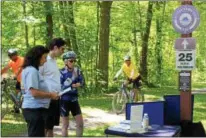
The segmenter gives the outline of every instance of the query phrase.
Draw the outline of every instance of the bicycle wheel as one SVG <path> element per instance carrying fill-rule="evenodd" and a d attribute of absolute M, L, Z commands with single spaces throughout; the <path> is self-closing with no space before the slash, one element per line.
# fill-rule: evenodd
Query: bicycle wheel
<path fill-rule="evenodd" d="M 1 121 L 8 112 L 8 99 L 6 95 L 4 94 L 2 94 L 1 97 Z"/>
<path fill-rule="evenodd" d="M 144 100 L 144 94 L 142 90 L 140 89 L 138 89 L 137 96 L 137 101 L 139 102 L 143 102 Z"/>
<path fill-rule="evenodd" d="M 119 114 L 123 112 L 125 108 L 125 105 L 127 101 L 126 95 L 122 92 L 118 91 L 119 92 L 116 92 L 113 98 L 112 105 L 113 111 L 117 114 Z"/>

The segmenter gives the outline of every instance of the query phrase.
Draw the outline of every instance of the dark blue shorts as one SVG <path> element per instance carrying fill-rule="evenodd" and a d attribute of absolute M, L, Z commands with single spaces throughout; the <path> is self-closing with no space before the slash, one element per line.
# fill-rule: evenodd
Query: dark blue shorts
<path fill-rule="evenodd" d="M 21 86 L 20 82 L 17 81 L 16 84 L 16 90 L 21 90 Z"/>
<path fill-rule="evenodd" d="M 68 117 L 69 115 L 70 110 L 73 116 L 74 116 L 78 115 L 82 113 L 81 110 L 78 100 L 76 101 L 72 101 L 74 102 L 62 100 L 60 102 L 60 113 L 62 117 Z"/>
<path fill-rule="evenodd" d="M 129 84 L 133 83 L 133 88 L 137 88 L 136 89 L 140 88 L 141 84 L 142 85 L 140 81 L 141 80 L 141 76 L 139 76 L 133 80 L 130 80 L 128 77 Z"/>
<path fill-rule="evenodd" d="M 60 105 L 59 101 L 61 100 L 51 100 L 50 105 L 48 111 L 48 115 L 47 113 L 45 127 L 47 129 L 53 130 L 54 126 L 59 126 L 60 118 L 60 108 L 59 110 Z"/>

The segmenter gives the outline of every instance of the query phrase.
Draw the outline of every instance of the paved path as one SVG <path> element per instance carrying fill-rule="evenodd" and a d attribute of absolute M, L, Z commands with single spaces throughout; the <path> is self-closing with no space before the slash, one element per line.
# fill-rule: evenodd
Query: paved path
<path fill-rule="evenodd" d="M 84 128 L 90 129 L 99 127 L 103 125 L 109 125 L 117 123 L 125 119 L 125 115 L 123 114 L 117 115 L 113 113 L 109 113 L 99 109 L 95 108 L 84 108 L 82 109 L 84 120 Z M 72 133 L 75 134 L 76 127 L 74 119 L 73 118 L 70 122 L 68 130 Z M 59 126 L 54 128 L 54 135 L 57 136 L 61 136 L 61 125 Z"/>
<path fill-rule="evenodd" d="M 203 89 L 196 89 L 192 90 L 192 94 L 206 94 L 206 88 L 201 88 Z"/>

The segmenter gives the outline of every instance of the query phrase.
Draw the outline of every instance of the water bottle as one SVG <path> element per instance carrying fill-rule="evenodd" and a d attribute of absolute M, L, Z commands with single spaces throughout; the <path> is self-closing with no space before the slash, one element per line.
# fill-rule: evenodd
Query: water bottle
<path fill-rule="evenodd" d="M 146 131 L 148 131 L 149 123 L 149 118 L 147 113 L 144 113 L 142 125 L 143 125 L 143 129 Z"/>

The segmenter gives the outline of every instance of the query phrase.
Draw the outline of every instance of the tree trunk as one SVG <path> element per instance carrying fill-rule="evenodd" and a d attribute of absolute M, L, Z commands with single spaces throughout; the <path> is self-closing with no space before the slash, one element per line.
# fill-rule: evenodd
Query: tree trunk
<path fill-rule="evenodd" d="M 64 1 L 59 1 L 60 10 L 62 17 L 61 15 L 62 19 L 63 22 L 62 23 L 64 30 L 64 36 L 67 43 L 68 48 L 66 49 L 71 50 L 71 48 L 72 48 L 70 39 L 69 34 L 69 28 L 67 14 L 65 8 L 66 10 L 68 6 L 68 2 Z"/>
<path fill-rule="evenodd" d="M 53 21 L 52 17 L 53 11 L 53 6 L 52 2 L 48 1 L 44 1 L 45 8 L 46 20 L 47 35 L 46 38 L 47 44 L 53 37 Z"/>
<path fill-rule="evenodd" d="M 100 16 L 99 13 L 100 3 L 101 2 L 97 1 L 97 9 L 95 10 L 97 10 L 96 14 L 97 12 L 96 16 L 97 20 L 97 24 L 96 29 L 97 29 L 96 34 L 96 56 L 95 60 L 96 58 L 95 70 L 94 68 L 95 72 L 95 86 L 99 85 L 98 84 L 97 82 L 98 80 L 98 73 L 97 66 L 98 68 L 98 63 L 99 59 L 98 61 L 99 53 L 99 36 L 98 38 L 99 32 L 99 22 L 100 18 L 99 20 Z"/>
<path fill-rule="evenodd" d="M 147 75 L 148 77 L 147 62 L 147 57 L 148 47 L 148 43 L 150 32 L 151 23 L 153 14 L 152 10 L 153 6 L 153 2 L 149 1 L 148 4 L 147 14 L 146 25 L 143 35 L 142 48 L 141 57 L 140 64 L 140 68 L 141 68 L 140 72 L 143 78 L 143 81 L 147 84 L 148 84 L 148 80 Z"/>
<path fill-rule="evenodd" d="M 33 46 L 37 45 L 36 44 L 36 27 L 34 22 L 33 29 Z M 32 4 L 32 14 L 35 18 L 35 5 L 33 1 Z"/>
<path fill-rule="evenodd" d="M 162 16 L 158 16 L 161 18 L 157 18 L 156 21 L 156 43 L 155 52 L 157 64 L 156 67 L 156 80 L 157 84 L 161 84 L 162 68 L 162 25 L 164 21 L 165 9 L 166 2 L 164 2 L 163 9 L 162 13 L 158 14 Z M 157 8 L 160 9 L 160 6 L 158 2 L 157 5 L 158 3 Z"/>
<path fill-rule="evenodd" d="M 112 3 L 112 1 L 102 1 L 100 5 L 100 28 L 99 37 L 100 41 L 99 48 L 99 59 L 98 66 L 99 74 L 98 81 L 98 85 L 101 90 L 106 90 L 108 86 L 108 64 L 109 46 L 109 34 L 110 26 L 109 28 L 110 22 L 110 11 Z"/>
<path fill-rule="evenodd" d="M 134 52 L 136 66 L 140 65 L 139 64 L 139 56 L 138 52 L 137 37 L 138 30 L 137 27 L 137 18 L 136 9 L 137 11 L 136 6 L 134 1 L 133 3 L 133 11 L 134 9 L 133 14 L 133 18 L 132 16 L 133 20 L 132 19 L 133 23 L 133 30 L 132 28 L 133 38 Z"/>
<path fill-rule="evenodd" d="M 81 67 L 81 58 L 79 50 L 77 43 L 76 34 L 74 19 L 73 10 L 73 3 L 74 3 L 73 1 L 69 1 L 68 4 L 68 11 L 67 15 L 68 13 L 69 24 L 68 22 L 69 26 L 69 31 L 71 43 L 73 49 L 78 56 L 78 60 L 77 62 L 80 67 Z"/>
<path fill-rule="evenodd" d="M 25 24 L 25 43 L 27 48 L 29 48 L 29 44 L 28 33 L 28 27 L 26 19 L 27 15 L 26 10 L 26 1 L 22 1 L 23 3 L 22 2 L 23 10 L 23 14 L 25 19 L 24 24 L 25 22 L 24 26 Z"/>

